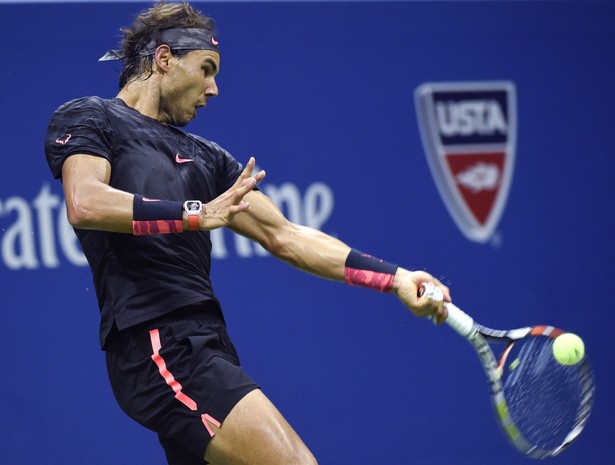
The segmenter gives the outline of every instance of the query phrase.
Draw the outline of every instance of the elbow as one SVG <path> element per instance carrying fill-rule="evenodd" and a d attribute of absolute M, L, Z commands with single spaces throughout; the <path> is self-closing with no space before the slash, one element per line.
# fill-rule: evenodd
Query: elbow
<path fill-rule="evenodd" d="M 93 219 L 91 209 L 87 208 L 86 204 L 80 201 L 76 198 L 67 199 L 66 198 L 67 215 L 68 223 L 75 228 L 80 229 L 88 229 L 93 223 Z"/>
<path fill-rule="evenodd" d="M 298 247 L 296 232 L 291 228 L 290 230 L 286 230 L 278 234 L 271 234 L 267 235 L 266 240 L 260 244 L 270 253 L 275 257 L 294 266 L 299 266 L 299 257 L 297 253 L 297 245 Z"/>
<path fill-rule="evenodd" d="M 270 253 L 275 257 L 284 261 L 288 261 L 287 254 L 288 256 L 288 248 L 284 246 L 284 242 L 277 237 L 273 236 L 267 237 L 266 241 L 265 241 L 260 244 Z"/>

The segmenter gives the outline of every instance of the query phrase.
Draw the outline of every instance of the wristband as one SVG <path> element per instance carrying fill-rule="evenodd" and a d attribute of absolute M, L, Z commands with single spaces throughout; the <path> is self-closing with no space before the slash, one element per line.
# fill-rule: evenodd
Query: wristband
<path fill-rule="evenodd" d="M 147 235 L 156 234 L 179 233 L 183 232 L 183 223 L 182 218 L 183 206 L 182 202 L 155 199 L 150 199 L 135 193 L 133 203 L 133 221 L 132 225 L 133 235 Z"/>
<path fill-rule="evenodd" d="M 394 278 L 398 266 L 361 252 L 353 248 L 347 257 L 345 265 L 345 282 L 350 285 L 364 287 L 387 293 L 391 291 Z"/>

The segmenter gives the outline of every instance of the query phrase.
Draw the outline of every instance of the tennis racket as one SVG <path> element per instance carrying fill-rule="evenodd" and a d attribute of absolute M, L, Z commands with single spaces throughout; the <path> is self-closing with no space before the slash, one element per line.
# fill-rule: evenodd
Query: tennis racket
<path fill-rule="evenodd" d="M 555 456 L 572 444 L 582 431 L 591 413 L 595 388 L 593 372 L 586 356 L 574 365 L 562 365 L 554 359 L 552 349 L 553 340 L 565 331 L 551 326 L 533 326 L 510 330 L 495 330 L 480 325 L 455 305 L 447 302 L 448 317 L 446 323 L 467 340 L 475 349 L 482 363 L 490 388 L 492 403 L 498 423 L 513 446 L 528 456 L 539 459 Z M 425 296 L 435 301 L 441 301 L 443 297 L 441 289 L 430 283 L 419 286 L 419 297 Z M 498 359 L 489 344 L 501 343 L 504 347 Z"/>

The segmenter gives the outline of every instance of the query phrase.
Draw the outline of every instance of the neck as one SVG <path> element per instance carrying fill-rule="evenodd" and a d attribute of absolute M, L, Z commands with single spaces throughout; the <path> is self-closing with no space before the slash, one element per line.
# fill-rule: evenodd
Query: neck
<path fill-rule="evenodd" d="M 160 105 L 160 94 L 154 74 L 148 79 L 144 80 L 138 79 L 131 81 L 123 87 L 117 95 L 117 98 L 121 99 L 130 107 L 136 110 L 142 114 L 151 118 L 159 120 L 163 124 L 167 123 L 167 119 L 161 110 Z"/>

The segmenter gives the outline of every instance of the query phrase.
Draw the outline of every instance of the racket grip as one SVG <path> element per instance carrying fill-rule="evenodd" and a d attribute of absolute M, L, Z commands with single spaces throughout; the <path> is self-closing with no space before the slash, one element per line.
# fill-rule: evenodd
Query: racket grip
<path fill-rule="evenodd" d="M 469 336 L 472 332 L 474 327 L 474 320 L 467 314 L 460 309 L 455 305 L 449 302 L 447 302 L 444 304 L 448 312 L 448 316 L 446 320 L 447 324 L 462 336 L 465 337 Z"/>

